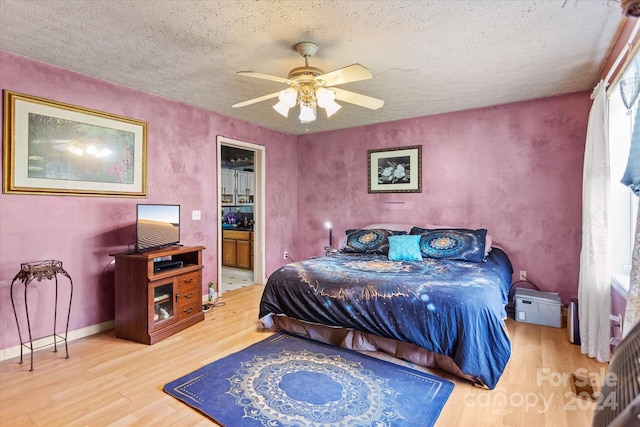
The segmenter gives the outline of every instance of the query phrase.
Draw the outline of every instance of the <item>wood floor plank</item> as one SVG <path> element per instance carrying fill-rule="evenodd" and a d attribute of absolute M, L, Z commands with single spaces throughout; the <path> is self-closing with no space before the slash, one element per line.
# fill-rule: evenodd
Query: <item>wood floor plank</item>
<path fill-rule="evenodd" d="M 28 358 L 21 366 L 16 358 L 0 362 L 0 425 L 22 427 L 81 426 L 139 426 L 143 425 L 172 426 L 212 426 L 209 419 L 161 390 L 165 384 L 265 338 L 272 333 L 258 329 L 257 318 L 262 286 L 255 285 L 224 293 L 217 306 L 207 313 L 204 321 L 152 346 L 135 343 L 115 338 L 113 330 L 69 343 L 70 359 L 64 359 L 64 353 L 54 353 L 44 349 L 35 354 L 33 372 L 29 372 Z M 437 422 L 436 426 L 565 426 L 590 425 L 594 403 L 575 398 L 569 377 L 576 371 L 592 375 L 597 382 L 608 367 L 580 354 L 580 347 L 569 343 L 565 329 L 526 324 L 507 319 L 507 325 L 513 348 L 512 356 L 501 379 L 493 391 L 481 389 L 440 370 L 420 369 L 453 381 L 455 387 Z"/>

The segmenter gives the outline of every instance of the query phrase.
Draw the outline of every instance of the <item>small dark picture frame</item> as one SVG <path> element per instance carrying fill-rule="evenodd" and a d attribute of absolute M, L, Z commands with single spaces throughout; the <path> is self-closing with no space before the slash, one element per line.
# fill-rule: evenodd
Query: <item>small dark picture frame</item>
<path fill-rule="evenodd" d="M 422 192 L 421 177 L 422 145 L 404 147 L 368 150 L 368 193 L 397 193 Z"/>

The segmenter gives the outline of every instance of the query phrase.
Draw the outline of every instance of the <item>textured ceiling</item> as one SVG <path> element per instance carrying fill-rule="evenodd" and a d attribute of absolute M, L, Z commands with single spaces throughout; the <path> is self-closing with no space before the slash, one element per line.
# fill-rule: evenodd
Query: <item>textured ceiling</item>
<path fill-rule="evenodd" d="M 623 18 L 618 0 L 431 0 L 335 0 L 331 1 L 221 0 L 0 0 L 0 49 L 59 66 L 291 134 L 324 131 L 518 101 L 592 89 Z M 239 109 L 230 108 L 232 104 L 281 90 L 284 84 L 235 75 L 237 71 L 252 71 L 285 77 L 290 69 L 304 65 L 304 59 L 292 48 L 298 41 L 316 42 L 320 48 L 309 64 L 327 72 L 358 62 L 371 70 L 373 79 L 348 84 L 339 87 L 385 100 L 385 106 L 375 111 L 342 102 L 343 109 L 327 120 L 319 110 L 317 121 L 301 125 L 293 111 L 287 119 L 272 110 L 273 99 Z"/>

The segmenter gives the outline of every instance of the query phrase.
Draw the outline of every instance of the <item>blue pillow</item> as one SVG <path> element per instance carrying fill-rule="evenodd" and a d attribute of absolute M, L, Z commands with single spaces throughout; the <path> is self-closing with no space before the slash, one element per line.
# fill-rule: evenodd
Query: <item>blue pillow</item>
<path fill-rule="evenodd" d="M 417 235 L 397 235 L 397 236 L 388 236 L 389 248 L 388 258 L 393 261 L 422 261 L 422 256 L 420 248 L 420 242 L 421 236 Z"/>
<path fill-rule="evenodd" d="M 403 231 L 397 231 L 382 229 L 350 229 L 346 231 L 346 243 L 342 251 L 346 253 L 361 253 L 387 255 L 389 250 L 389 244 L 388 237 L 394 235 L 407 234 Z"/>
<path fill-rule="evenodd" d="M 485 229 L 472 230 L 464 229 L 424 229 L 417 227 L 413 227 L 411 231 L 411 235 L 420 235 L 420 249 L 423 256 L 431 258 L 458 260 L 476 262 L 482 262 L 485 258 L 485 250 L 487 230 Z"/>

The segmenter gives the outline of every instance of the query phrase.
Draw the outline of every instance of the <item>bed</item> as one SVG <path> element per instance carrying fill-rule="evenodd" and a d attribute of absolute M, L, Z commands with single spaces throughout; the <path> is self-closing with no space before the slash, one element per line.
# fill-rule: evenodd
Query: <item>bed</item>
<path fill-rule="evenodd" d="M 264 325 L 355 350 L 380 350 L 419 365 L 443 369 L 484 388 L 494 389 L 510 357 L 511 347 L 504 321 L 506 314 L 505 307 L 511 282 L 512 266 L 506 253 L 501 248 L 487 246 L 486 230 L 413 228 L 410 232 L 386 229 L 347 230 L 346 244 L 340 251 L 288 264 L 271 274 L 264 289 L 260 304 L 260 320 Z M 414 252 L 417 241 L 419 256 Z"/>

